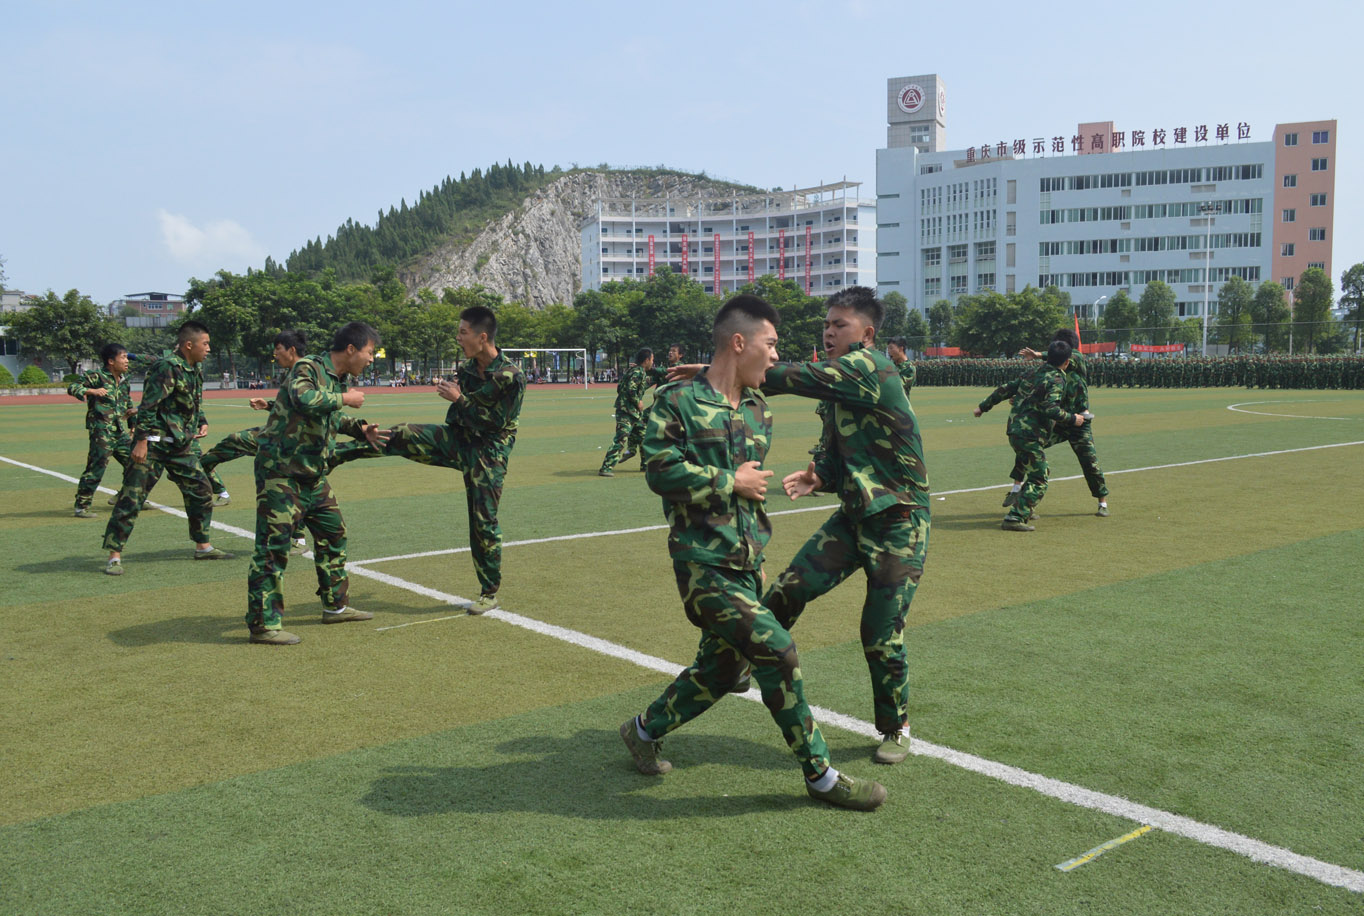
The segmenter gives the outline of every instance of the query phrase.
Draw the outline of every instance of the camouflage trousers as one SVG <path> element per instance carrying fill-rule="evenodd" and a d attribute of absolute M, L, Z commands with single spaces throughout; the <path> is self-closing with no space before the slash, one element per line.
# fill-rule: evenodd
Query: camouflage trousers
<path fill-rule="evenodd" d="M 1087 421 L 1081 428 L 1069 425 L 1055 429 L 1046 442 L 1044 447 L 1049 448 L 1064 441 L 1069 443 L 1080 464 L 1083 476 L 1093 497 L 1103 499 L 1109 493 L 1103 472 L 1098 463 L 1092 435 L 1091 421 Z M 1016 482 L 1022 482 L 1026 476 L 1021 457 L 1016 451 L 1014 466 L 1009 477 Z"/>
<path fill-rule="evenodd" d="M 1049 471 L 1045 453 L 1046 438 L 1038 437 L 1009 436 L 1009 442 L 1015 453 L 1015 472 L 1022 483 L 1017 500 L 1008 513 L 1008 517 L 1026 521 L 1043 497 L 1048 487 Z"/>
<path fill-rule="evenodd" d="M 227 490 L 220 476 L 215 471 L 219 464 L 247 456 L 254 456 L 258 450 L 258 435 L 262 428 L 254 427 L 227 435 L 204 454 L 202 461 L 203 467 L 212 479 L 216 493 Z"/>
<path fill-rule="evenodd" d="M 464 428 L 438 424 L 407 424 L 395 424 L 382 451 L 373 449 L 362 443 L 344 453 L 338 452 L 334 463 L 369 457 L 398 456 L 423 464 L 457 469 L 463 473 L 468 520 L 471 554 L 482 594 L 494 595 L 500 586 L 502 538 L 497 514 L 510 455 L 515 439 L 513 434 L 501 439 L 475 439 Z"/>
<path fill-rule="evenodd" d="M 146 461 L 140 464 L 130 460 L 125 467 L 120 491 L 104 535 L 103 546 L 110 551 L 122 551 L 131 533 L 140 510 L 163 473 L 167 474 L 181 491 L 188 520 L 190 537 L 195 543 L 206 543 L 210 541 L 209 531 L 212 519 L 212 505 L 214 494 L 210 481 L 201 466 L 197 449 L 192 444 L 179 453 L 163 451 L 152 442 L 148 447 Z"/>
<path fill-rule="evenodd" d="M 77 510 L 89 508 L 107 467 L 111 456 L 125 469 L 130 464 L 131 440 L 126 430 L 121 427 L 100 426 L 89 428 L 89 447 L 86 466 L 79 480 L 74 506 Z"/>
<path fill-rule="evenodd" d="M 317 592 L 325 609 L 340 609 L 346 605 L 348 597 L 348 576 L 346 570 L 346 529 L 336 500 L 325 476 L 309 479 L 285 477 L 264 477 L 257 475 L 257 507 L 254 551 L 248 575 L 248 607 L 245 623 L 254 630 L 282 628 L 283 578 L 295 530 L 302 524 L 313 534 L 315 568 L 318 581 Z"/>
<path fill-rule="evenodd" d="M 872 683 L 874 717 L 877 730 L 883 734 L 897 731 L 908 722 L 908 666 L 903 634 L 906 616 L 924 567 L 930 530 L 930 511 L 925 507 L 896 506 L 856 522 L 841 510 L 835 512 L 807 542 L 770 587 L 763 601 L 781 625 L 791 630 L 809 602 L 830 591 L 860 567 L 866 574 L 867 585 L 860 623 L 860 636 Z"/>
<path fill-rule="evenodd" d="M 616 415 L 616 429 L 613 441 L 604 457 L 600 470 L 609 470 L 615 467 L 624 451 L 639 452 L 647 424 L 645 418 L 637 413 L 627 413 L 618 411 Z"/>
<path fill-rule="evenodd" d="M 648 708 L 642 717 L 643 729 L 655 740 L 702 714 L 733 688 L 748 664 L 761 691 L 763 701 L 808 778 L 820 776 L 829 766 L 828 748 L 805 700 L 796 647 L 792 636 L 758 600 L 761 573 L 676 561 L 673 568 L 688 620 L 702 632 L 695 660 Z"/>

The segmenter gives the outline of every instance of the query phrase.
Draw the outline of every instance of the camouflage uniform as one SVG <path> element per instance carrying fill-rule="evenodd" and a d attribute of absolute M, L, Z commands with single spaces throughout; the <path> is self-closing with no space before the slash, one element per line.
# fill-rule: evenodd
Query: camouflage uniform
<path fill-rule="evenodd" d="M 1046 448 L 1062 441 L 1068 442 L 1079 463 L 1085 480 L 1093 497 L 1102 501 L 1109 493 L 1103 472 L 1098 463 L 1093 440 L 1092 420 L 1086 420 L 1082 426 L 1058 425 L 1047 443 Z M 1089 411 L 1088 388 L 1088 364 L 1080 354 L 1072 353 L 1070 365 L 1065 374 L 1065 383 L 1060 407 L 1073 414 Z"/>
<path fill-rule="evenodd" d="M 294 532 L 304 524 L 312 534 L 319 595 L 325 609 L 338 610 L 347 605 L 348 579 L 345 567 L 346 529 L 326 474 L 334 455 L 336 432 L 362 437 L 365 421 L 341 414 L 344 386 L 328 353 L 301 358 L 290 370 L 259 434 L 255 466 L 257 509 L 254 552 L 248 576 L 248 608 L 245 621 L 253 632 L 282 628 L 283 600 L 282 582 Z"/>
<path fill-rule="evenodd" d="M 163 472 L 167 473 L 183 494 L 191 539 L 197 543 L 208 543 L 212 514 L 213 489 L 201 465 L 195 439 L 200 428 L 208 424 L 202 410 L 202 373 L 200 364 L 190 365 L 179 354 L 156 360 L 146 376 L 142 398 L 135 417 L 134 440 L 148 442 L 146 461 L 141 464 L 131 461 L 126 465 L 115 508 L 106 528 L 103 545 L 107 549 L 121 552 L 133 528 L 140 509 Z"/>
<path fill-rule="evenodd" d="M 688 620 L 702 632 L 695 660 L 649 707 L 641 719 L 643 728 L 654 741 L 703 713 L 736 685 L 746 664 L 751 664 L 763 701 L 808 778 L 816 778 L 829 767 L 828 749 L 806 703 L 794 639 L 759 599 L 763 550 L 772 533 L 763 503 L 742 498 L 734 492 L 735 472 L 743 462 L 764 460 L 770 444 L 773 415 L 759 392 L 746 388 L 737 408 L 713 388 L 704 372 L 691 380 L 668 385 L 659 390 L 643 444 L 647 483 L 662 499 L 670 530 L 668 543 L 678 588 Z"/>
<path fill-rule="evenodd" d="M 1018 398 L 1008 424 L 1008 437 L 1016 455 L 1016 465 L 1022 473 L 1023 484 L 1016 503 L 1009 509 L 1008 518 L 1026 522 L 1045 493 L 1049 474 L 1044 449 L 1053 436 L 1053 424 L 1074 424 L 1075 413 L 1067 412 L 1061 405 L 1066 381 L 1065 374 L 1045 362 L 1026 383 L 1020 385 Z"/>
<path fill-rule="evenodd" d="M 884 735 L 900 731 L 908 719 L 908 667 L 903 635 L 905 618 L 923 570 L 930 528 L 929 490 L 917 422 L 895 367 L 881 352 L 856 344 L 840 359 L 815 363 L 779 363 L 767 372 L 763 387 L 765 393 L 792 393 L 822 400 L 823 432 L 813 460 L 824 491 L 840 494 L 841 506 L 806 543 L 763 598 L 780 624 L 791 629 L 809 602 L 833 589 L 860 567 L 867 575 L 867 589 L 861 617 L 860 636 L 871 677 L 876 728 Z"/>
<path fill-rule="evenodd" d="M 457 469 L 463 472 L 469 523 L 471 553 L 483 595 L 495 595 L 501 583 L 501 535 L 497 512 L 526 387 L 525 375 L 499 351 L 485 370 L 472 358 L 457 369 L 457 380 L 463 396 L 449 406 L 444 424 L 397 424 L 382 452 L 357 449 L 336 457 L 337 462 L 381 455 L 400 456 L 419 463 Z"/>
<path fill-rule="evenodd" d="M 134 410 L 131 400 L 129 380 L 127 374 L 118 379 L 105 367 L 84 373 L 69 385 L 67 391 L 73 397 L 86 402 L 87 410 L 85 425 L 89 435 L 89 448 L 85 469 L 79 480 L 74 506 L 76 510 L 88 509 L 112 456 L 125 470 L 130 463 L 131 439 L 128 431 L 130 418 Z M 87 396 L 89 389 L 105 389 L 107 394 L 100 396 Z"/>
<path fill-rule="evenodd" d="M 646 422 L 641 405 L 646 389 L 662 381 L 656 374 L 658 370 L 647 370 L 637 365 L 630 365 L 618 383 L 615 410 L 616 431 L 612 444 L 606 452 L 600 471 L 609 471 L 615 466 L 624 452 L 634 453 L 640 449 L 646 426 Z M 641 469 L 644 462 L 641 456 Z"/>
<path fill-rule="evenodd" d="M 916 381 L 916 367 L 912 361 L 907 359 L 898 365 L 898 373 L 903 383 L 905 392 L 908 397 Z"/>

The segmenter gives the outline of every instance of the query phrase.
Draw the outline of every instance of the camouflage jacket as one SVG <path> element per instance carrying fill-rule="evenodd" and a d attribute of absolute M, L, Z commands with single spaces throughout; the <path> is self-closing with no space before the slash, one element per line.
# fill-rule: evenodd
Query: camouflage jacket
<path fill-rule="evenodd" d="M 915 382 L 916 376 L 916 367 L 912 361 L 907 359 L 898 366 L 898 373 L 903 383 L 906 394 L 909 394 Z"/>
<path fill-rule="evenodd" d="M 157 448 L 167 452 L 182 452 L 188 448 L 201 427 L 207 424 L 202 408 L 202 364 L 190 366 L 178 353 L 155 361 L 148 372 L 144 384 L 143 395 L 136 413 L 134 438 L 139 441 L 158 436 Z"/>
<path fill-rule="evenodd" d="M 638 419 L 642 415 L 641 404 L 645 391 L 657 382 L 650 377 L 650 371 L 632 363 L 626 370 L 617 385 L 617 394 L 614 407 L 616 414 Z"/>
<path fill-rule="evenodd" d="M 518 419 L 526 388 L 525 375 L 499 351 L 481 375 L 477 361 L 470 359 L 461 364 L 457 371 L 457 381 L 463 394 L 460 400 L 451 403 L 446 413 L 446 425 L 467 428 L 474 438 L 498 441 L 514 437 L 518 427 Z"/>
<path fill-rule="evenodd" d="M 87 429 L 121 430 L 130 427 L 130 416 L 134 410 L 131 399 L 129 377 L 126 373 L 118 379 L 104 367 L 85 372 L 68 386 L 67 391 L 73 397 L 86 402 L 87 410 L 85 425 Z M 107 391 L 103 396 L 87 396 L 88 390 L 103 388 Z"/>
<path fill-rule="evenodd" d="M 285 477 L 311 479 L 323 476 L 334 452 L 336 434 L 341 432 L 357 438 L 363 437 L 364 420 L 342 414 L 342 399 L 347 387 L 338 374 L 328 353 L 301 358 L 288 372 L 259 435 L 255 468 L 258 477 Z"/>
<path fill-rule="evenodd" d="M 1067 375 L 1051 365 L 1043 363 L 1032 377 L 1020 380 L 1017 402 L 1010 416 L 1007 432 L 1010 437 L 1026 439 L 1048 438 L 1056 424 L 1073 424 L 1075 413 L 1064 410 L 1062 403 Z"/>
<path fill-rule="evenodd" d="M 1088 383 L 1088 365 L 1082 354 L 1073 351 L 1066 373 L 1065 385 L 1062 398 L 1062 407 L 1072 413 L 1083 413 L 1089 409 Z"/>
<path fill-rule="evenodd" d="M 897 505 L 929 507 L 929 487 L 917 421 L 894 364 L 881 352 L 856 344 L 840 359 L 806 363 L 779 362 L 767 372 L 762 388 L 765 393 L 792 393 L 829 402 L 833 408 L 822 412 L 824 428 L 820 446 L 815 449 L 816 470 L 823 482 L 822 490 L 839 493 L 843 510 L 854 522 Z"/>
<path fill-rule="evenodd" d="M 772 532 L 763 503 L 743 498 L 734 492 L 735 472 L 746 461 L 764 461 L 771 441 L 772 413 L 758 390 L 746 389 L 736 409 L 711 385 L 704 371 L 693 379 L 667 384 L 658 390 L 641 448 L 648 486 L 661 497 L 669 527 L 669 551 L 673 560 L 741 570 L 756 570 L 761 568 L 763 552 Z"/>

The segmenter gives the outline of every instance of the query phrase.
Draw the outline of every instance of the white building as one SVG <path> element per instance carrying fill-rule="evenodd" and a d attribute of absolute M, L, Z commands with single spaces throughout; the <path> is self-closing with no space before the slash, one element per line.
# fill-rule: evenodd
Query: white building
<path fill-rule="evenodd" d="M 727 198 L 636 198 L 599 200 L 596 213 L 581 223 L 583 289 L 599 289 L 604 282 L 629 278 L 644 279 L 664 265 L 703 284 L 706 292 L 723 295 L 766 274 L 796 281 L 811 295 L 826 296 L 853 285 L 876 286 L 876 204 L 856 196 L 861 183 L 847 181 L 807 188 Z"/>
<path fill-rule="evenodd" d="M 1265 140 L 1251 140 L 1251 125 L 1244 120 L 1117 130 L 1113 122 L 1083 123 L 1070 135 L 1004 139 L 956 150 L 945 150 L 946 91 L 937 75 L 889 79 L 887 147 L 877 151 L 878 293 L 901 292 L 913 307 L 926 309 L 936 301 L 991 290 L 1003 292 L 1053 285 L 1068 293 L 1079 314 L 1102 315 L 1102 300 L 1124 288 L 1136 300 L 1147 283 L 1159 279 L 1175 289 L 1178 316 L 1201 315 L 1205 296 L 1215 310 L 1217 289 L 1233 275 L 1255 284 L 1274 278 L 1291 291 L 1302 270 L 1318 266 L 1330 274 L 1334 200 L 1335 120 L 1277 125 Z"/>

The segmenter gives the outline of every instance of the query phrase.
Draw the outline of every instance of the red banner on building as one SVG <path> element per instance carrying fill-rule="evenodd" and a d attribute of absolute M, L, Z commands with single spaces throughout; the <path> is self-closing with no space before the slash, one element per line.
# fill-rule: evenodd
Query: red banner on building
<path fill-rule="evenodd" d="M 966 355 L 960 347 L 929 347 L 924 350 L 925 356 L 940 357 L 960 357 Z"/>
<path fill-rule="evenodd" d="M 713 288 L 716 295 L 722 295 L 723 291 L 721 280 L 720 234 L 716 233 L 713 238 L 714 262 L 714 284 Z"/>
<path fill-rule="evenodd" d="M 754 240 L 755 236 L 754 232 L 750 231 L 747 237 L 748 241 L 747 278 L 750 283 L 755 279 L 755 263 Z"/>
<path fill-rule="evenodd" d="M 1103 343 L 1081 344 L 1080 348 L 1081 354 L 1106 353 L 1115 353 L 1117 345 L 1116 342 L 1101 342 Z"/>
<path fill-rule="evenodd" d="M 786 280 L 786 267 L 785 262 L 786 244 L 785 240 L 786 234 L 784 229 L 779 229 L 779 253 L 778 276 L 779 280 Z"/>
<path fill-rule="evenodd" d="M 1129 347 L 1132 352 L 1153 353 L 1167 353 L 1184 352 L 1186 348 L 1184 344 L 1154 345 L 1146 345 L 1134 344 Z"/>
<path fill-rule="evenodd" d="M 689 249 L 688 236 L 685 234 L 681 234 L 681 271 L 684 276 L 688 275 L 689 261 Z"/>
<path fill-rule="evenodd" d="M 805 228 L 805 250 L 804 283 L 806 296 L 811 294 L 811 269 L 812 227 L 808 225 Z"/>
<path fill-rule="evenodd" d="M 648 271 L 648 275 L 651 279 L 655 273 L 655 235 L 649 234 L 647 242 Z"/>

